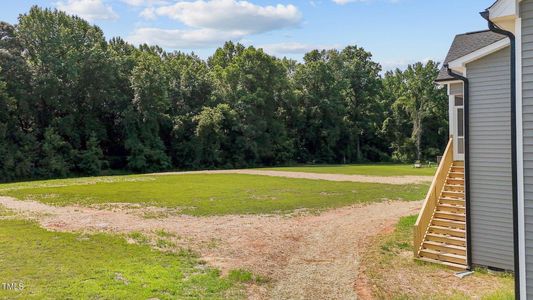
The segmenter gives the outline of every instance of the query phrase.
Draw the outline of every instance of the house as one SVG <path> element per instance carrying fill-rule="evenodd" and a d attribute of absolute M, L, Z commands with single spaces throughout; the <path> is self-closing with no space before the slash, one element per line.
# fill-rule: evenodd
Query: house
<path fill-rule="evenodd" d="M 450 140 L 414 228 L 414 254 L 418 259 L 445 264 L 454 269 L 463 270 L 478 266 L 513 271 L 515 275 L 517 299 L 533 299 L 533 0 L 499 0 L 481 14 L 488 22 L 488 30 L 467 33 L 456 36 L 437 79 L 437 83 L 447 88 L 449 99 Z"/>

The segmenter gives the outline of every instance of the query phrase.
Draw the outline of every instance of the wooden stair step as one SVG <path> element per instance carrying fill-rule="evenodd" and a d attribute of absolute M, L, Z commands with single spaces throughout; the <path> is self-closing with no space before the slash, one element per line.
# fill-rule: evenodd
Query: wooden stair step
<path fill-rule="evenodd" d="M 464 175 L 465 175 L 464 173 L 456 172 L 449 172 L 448 174 L 448 178 L 452 178 L 456 179 L 457 178 L 464 179 Z"/>
<path fill-rule="evenodd" d="M 467 270 L 467 268 L 466 264 L 459 264 L 447 262 L 440 261 L 425 257 L 420 257 L 422 258 L 418 258 L 418 260 L 430 263 L 445 265 L 446 266 L 453 270 L 458 271 L 462 271 Z"/>
<path fill-rule="evenodd" d="M 448 174 L 453 174 L 462 175 L 459 177 L 464 177 L 464 173 L 465 174 L 463 169 L 459 169 L 456 167 L 451 167 Z"/>
<path fill-rule="evenodd" d="M 463 198 L 458 198 L 444 197 L 440 197 L 439 200 L 452 200 L 465 202 L 465 199 Z"/>
<path fill-rule="evenodd" d="M 448 198 L 440 198 L 439 200 L 439 204 L 443 204 L 454 205 L 465 207 L 466 202 L 465 201 L 464 199 Z"/>
<path fill-rule="evenodd" d="M 444 235 L 461 238 L 463 238 L 467 235 L 464 229 L 458 229 L 440 226 L 430 225 L 428 231 L 431 233 L 439 234 Z"/>
<path fill-rule="evenodd" d="M 446 180 L 446 184 L 450 184 L 457 185 L 459 184 L 464 186 L 464 178 L 447 178 Z"/>
<path fill-rule="evenodd" d="M 443 190 L 443 194 L 444 193 L 451 195 L 453 197 L 462 197 L 460 198 L 464 197 L 464 193 L 463 191 L 451 190 Z M 447 186 L 445 185 L 444 187 L 446 188 Z"/>
<path fill-rule="evenodd" d="M 455 185 L 448 184 L 444 185 L 444 191 L 457 192 L 463 193 L 464 195 L 464 185 Z"/>
<path fill-rule="evenodd" d="M 436 211 L 434 215 L 434 218 L 451 220 L 458 221 L 466 221 L 466 215 L 461 213 L 455 213 L 440 211 Z"/>
<path fill-rule="evenodd" d="M 429 241 L 439 242 L 454 245 L 466 247 L 466 239 L 464 238 L 455 237 L 451 236 L 433 233 L 430 233 L 426 234 L 426 240 Z"/>
<path fill-rule="evenodd" d="M 464 214 L 466 210 L 467 209 L 463 206 L 453 205 L 445 204 L 438 204 L 437 209 L 437 211 L 448 212 L 462 214 Z"/>
<path fill-rule="evenodd" d="M 463 270 L 467 269 L 466 227 L 465 174 L 464 161 L 455 161 L 446 167 L 449 169 L 442 171 L 447 172 L 442 190 L 438 198 L 436 207 L 432 215 L 423 240 L 419 246 L 418 254 L 420 260 L 435 263 L 442 264 L 456 270 Z M 444 173 L 438 176 L 442 180 Z"/>
<path fill-rule="evenodd" d="M 439 242 L 429 241 L 425 241 L 422 246 L 423 249 L 429 249 L 438 251 L 442 253 L 446 253 L 464 256 L 466 256 L 466 247 L 463 246 L 451 245 Z"/>
<path fill-rule="evenodd" d="M 460 255 L 448 253 L 446 253 L 434 250 L 428 249 L 424 249 L 420 250 L 420 256 L 430 258 L 436 260 L 448 262 L 457 264 L 461 264 L 466 265 L 467 261 L 465 255 Z"/>
<path fill-rule="evenodd" d="M 443 186 L 447 187 L 460 188 L 464 189 L 464 184 L 462 183 L 452 184 L 448 183 Z"/>
<path fill-rule="evenodd" d="M 447 227 L 453 228 L 464 229 L 466 228 L 466 226 L 465 222 L 452 220 L 442 219 L 435 218 L 432 220 L 432 224 L 436 226 Z"/>
<path fill-rule="evenodd" d="M 443 197 L 449 198 L 453 198 L 464 199 L 464 192 L 452 191 L 448 191 L 444 190 L 441 195 Z"/>

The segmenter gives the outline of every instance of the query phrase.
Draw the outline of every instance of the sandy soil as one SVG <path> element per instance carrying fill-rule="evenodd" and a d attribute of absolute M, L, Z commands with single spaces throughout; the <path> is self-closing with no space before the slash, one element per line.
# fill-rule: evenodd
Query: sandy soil
<path fill-rule="evenodd" d="M 359 182 L 374 183 L 395 184 L 399 185 L 424 183 L 431 182 L 433 178 L 432 176 L 392 176 L 388 177 L 382 176 L 353 175 L 335 174 L 328 174 L 299 172 L 277 171 L 262 170 L 242 169 L 237 169 L 235 170 L 217 170 L 201 171 L 179 172 L 171 172 L 148 174 L 151 175 L 174 175 L 197 174 L 238 174 L 257 175 L 277 177 L 294 178 L 321 180 L 336 181 Z"/>
<path fill-rule="evenodd" d="M 244 268 L 271 279 L 271 283 L 267 285 L 250 286 L 249 291 L 249 299 L 356 299 L 356 282 L 360 256 L 369 238 L 388 228 L 402 216 L 414 214 L 419 210 L 422 202 L 388 202 L 348 207 L 331 210 L 318 215 L 313 215 L 302 213 L 289 216 L 221 216 L 209 217 L 173 216 L 156 219 L 147 219 L 142 217 L 144 208 L 128 208 L 123 206 L 101 209 L 74 206 L 64 207 L 55 207 L 32 201 L 21 201 L 6 197 L 0 197 L 0 204 L 17 212 L 24 217 L 36 220 L 47 229 L 61 231 L 103 232 L 125 233 L 137 231 L 153 235 L 155 230 L 164 230 L 175 235 L 171 240 L 179 247 L 186 247 L 195 250 L 209 263 L 226 271 L 237 268 Z"/>
<path fill-rule="evenodd" d="M 486 297 L 496 292 L 513 291 L 513 280 L 507 276 L 494 276 L 483 273 L 465 277 L 461 279 L 455 276 L 456 271 L 450 269 L 438 267 L 431 264 L 421 264 L 415 261 L 411 249 L 395 249 L 391 252 L 383 251 L 381 246 L 388 241 L 388 237 L 393 233 L 396 227 L 391 226 L 370 239 L 369 245 L 361 256 L 356 285 L 358 299 L 362 300 L 383 299 L 490 299 L 509 299 L 505 296 L 493 297 Z"/>

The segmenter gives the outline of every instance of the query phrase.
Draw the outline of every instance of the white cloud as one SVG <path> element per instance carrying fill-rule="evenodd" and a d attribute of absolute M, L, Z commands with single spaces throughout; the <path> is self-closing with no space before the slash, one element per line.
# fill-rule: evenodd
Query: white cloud
<path fill-rule="evenodd" d="M 359 2 L 359 3 L 366 2 L 370 2 L 374 0 L 331 0 L 335 3 L 340 5 L 344 5 L 345 4 Z M 388 0 L 385 2 L 393 3 L 397 3 L 401 1 L 402 0 Z"/>
<path fill-rule="evenodd" d="M 189 2 L 181 1 L 169 6 L 161 6 L 155 9 L 154 13 L 159 16 L 165 16 L 183 23 L 188 26 L 196 28 L 206 28 L 215 29 L 223 31 L 231 31 L 235 30 L 248 32 L 249 34 L 256 33 L 260 33 L 290 27 L 294 27 L 300 24 L 302 17 L 301 13 L 296 6 L 290 4 L 286 5 L 278 4 L 274 6 L 259 6 L 247 1 L 227 0 L 197 0 L 199 1 Z M 149 12 L 144 12 L 149 16 Z"/>
<path fill-rule="evenodd" d="M 165 48 L 178 49 L 211 48 L 210 47 L 220 46 L 224 42 L 230 40 L 238 40 L 245 36 L 245 32 L 235 31 L 221 31 L 210 29 L 199 29 L 189 30 L 171 29 L 149 28 L 137 28 L 127 39 L 128 41 L 136 45 L 144 43 L 151 45 L 157 45 Z"/>
<path fill-rule="evenodd" d="M 102 0 L 69 0 L 65 2 L 57 2 L 56 5 L 57 8 L 70 14 L 76 15 L 90 21 L 97 20 L 114 20 L 119 17 L 113 10 L 111 6 L 103 3 Z"/>
<path fill-rule="evenodd" d="M 393 71 L 397 69 L 397 68 L 403 70 L 410 64 L 415 62 L 413 60 L 403 59 L 395 59 L 391 60 L 384 60 L 379 62 L 381 65 L 384 72 L 387 71 Z"/>
<path fill-rule="evenodd" d="M 286 43 L 282 43 L 268 44 L 260 46 L 259 47 L 264 49 L 267 53 L 275 55 L 296 54 L 304 54 L 313 50 L 317 49 L 321 50 L 322 49 L 328 49 L 339 48 L 339 45 L 320 45 L 306 44 L 295 42 L 290 42 Z"/>
<path fill-rule="evenodd" d="M 121 1 L 129 5 L 134 6 L 139 6 L 143 5 L 145 1 L 143 0 L 123 0 Z"/>
<path fill-rule="evenodd" d="M 141 16 L 145 19 L 149 20 L 153 20 L 157 18 L 157 17 L 155 13 L 155 9 L 152 7 L 148 7 L 150 8 L 147 8 L 142 11 L 141 10 L 140 16 Z"/>
<path fill-rule="evenodd" d="M 121 1 L 131 6 L 144 6 L 159 5 L 163 5 L 168 3 L 167 1 L 161 0 L 123 0 Z"/>
<path fill-rule="evenodd" d="M 259 6 L 248 1 L 228 0 L 197 0 L 192 2 L 180 1 L 171 5 L 153 6 L 144 7 L 140 14 L 145 19 L 152 20 L 162 16 L 178 21 L 187 27 L 183 29 L 167 29 L 148 27 L 137 28 L 127 39 L 131 42 L 137 44 L 143 43 L 154 44 L 169 48 L 183 48 L 188 49 L 220 46 L 225 41 L 231 40 L 239 41 L 248 36 L 280 29 L 295 27 L 299 25 L 302 19 L 301 13 L 295 5 L 277 5 Z M 147 2 L 139 0 L 124 0 L 134 4 Z"/>
<path fill-rule="evenodd" d="M 369 0 L 331 0 L 337 4 L 343 5 L 348 3 L 357 2 L 366 2 Z"/>

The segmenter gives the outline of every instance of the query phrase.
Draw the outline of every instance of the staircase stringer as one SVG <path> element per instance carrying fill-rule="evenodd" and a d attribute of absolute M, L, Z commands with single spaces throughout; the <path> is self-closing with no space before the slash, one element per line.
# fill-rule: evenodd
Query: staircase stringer
<path fill-rule="evenodd" d="M 448 179 L 451 166 L 453 166 L 453 139 L 450 139 L 432 182 L 425 199 L 421 210 L 414 226 L 413 248 L 414 256 L 419 257 L 421 248 L 432 220 L 433 219 L 438 202 L 445 184 Z"/>
<path fill-rule="evenodd" d="M 448 169 L 447 175 L 444 180 L 444 184 L 443 184 L 437 197 L 437 206 L 436 204 L 434 208 L 429 223 L 429 225 L 427 226 L 422 239 L 422 243 L 420 243 L 420 245 L 417 250 L 418 254 L 419 255 L 425 241 L 426 243 L 427 239 L 427 235 L 429 232 L 431 225 L 432 224 L 435 217 L 435 213 L 437 212 L 437 209 L 443 194 L 446 186 L 446 182 L 450 179 L 449 175 L 453 167 L 453 160 Z"/>

